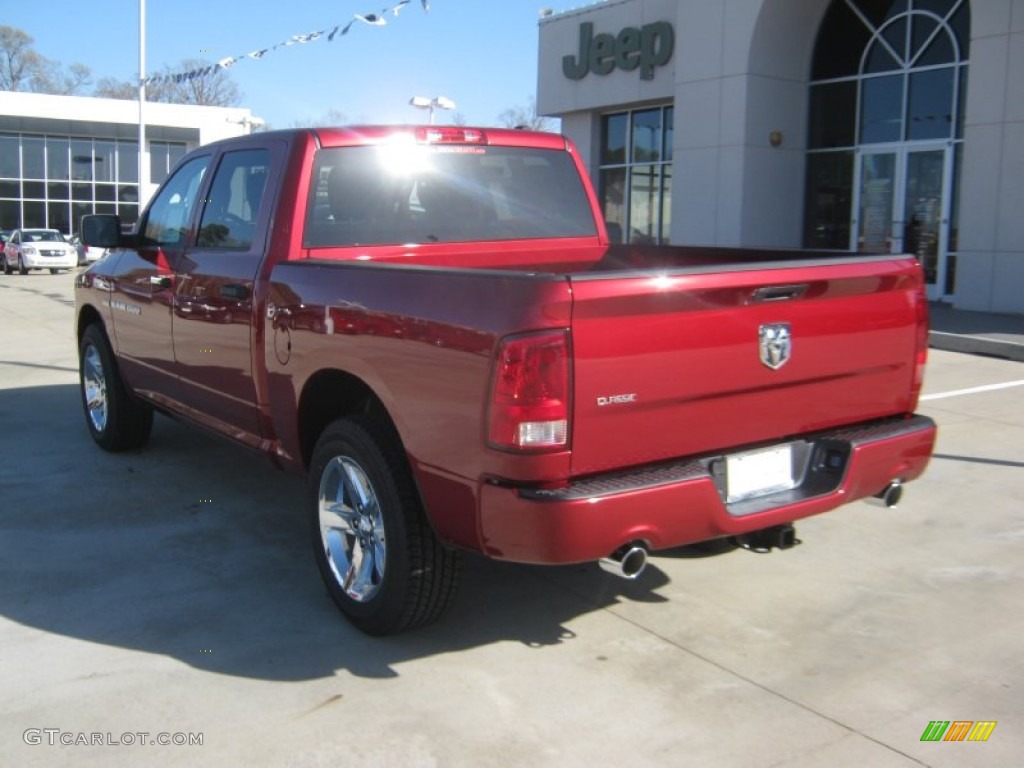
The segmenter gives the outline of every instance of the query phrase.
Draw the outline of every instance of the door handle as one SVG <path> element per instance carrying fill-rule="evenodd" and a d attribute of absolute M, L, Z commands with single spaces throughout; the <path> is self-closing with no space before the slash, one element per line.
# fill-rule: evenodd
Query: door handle
<path fill-rule="evenodd" d="M 756 289 L 752 294 L 752 300 L 756 303 L 790 300 L 798 298 L 804 294 L 810 285 L 806 284 L 795 284 L 793 285 L 767 286 Z"/>
<path fill-rule="evenodd" d="M 168 289 L 172 287 L 172 278 L 169 276 L 154 275 L 149 278 L 150 285 L 156 288 L 163 289 Z"/>

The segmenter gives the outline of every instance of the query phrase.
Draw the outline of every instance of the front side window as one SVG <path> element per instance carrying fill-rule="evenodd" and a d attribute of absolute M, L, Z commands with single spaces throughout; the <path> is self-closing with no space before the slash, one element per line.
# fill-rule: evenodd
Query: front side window
<path fill-rule="evenodd" d="M 596 236 L 596 228 L 591 208 L 576 166 L 568 152 L 514 147 L 398 143 L 373 146 L 321 149 L 316 155 L 308 204 L 304 242 L 307 247 L 520 240 Z"/>
<path fill-rule="evenodd" d="M 657 107 L 649 109 L 606 115 L 602 118 L 599 182 L 599 195 L 610 239 L 614 242 L 653 243 L 668 243 L 670 224 L 672 169 L 673 107 Z"/>
<path fill-rule="evenodd" d="M 160 190 L 149 211 L 144 225 L 142 241 L 144 245 L 184 246 L 190 222 L 198 201 L 198 194 L 203 177 L 210 161 L 210 156 L 204 155 L 194 158 L 179 168 L 169 182 Z"/>

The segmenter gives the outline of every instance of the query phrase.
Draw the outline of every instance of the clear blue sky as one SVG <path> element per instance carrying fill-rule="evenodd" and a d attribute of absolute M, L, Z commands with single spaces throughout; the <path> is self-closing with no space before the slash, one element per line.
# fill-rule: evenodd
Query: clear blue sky
<path fill-rule="evenodd" d="M 557 12 L 591 4 L 592 0 L 431 0 L 428 13 L 414 0 L 382 28 L 356 23 L 347 36 L 319 40 L 270 52 L 261 59 L 240 61 L 229 70 L 243 93 L 242 104 L 276 128 L 288 127 L 293 121 L 315 120 L 333 109 L 344 114 L 347 122 L 425 122 L 426 114 L 407 105 L 410 96 L 446 96 L 456 102 L 458 111 L 472 124 L 494 124 L 504 108 L 524 106 L 536 92 L 539 9 L 550 8 Z M 264 48 L 292 37 L 347 23 L 356 14 L 378 13 L 398 0 L 147 0 L 147 71 L 193 56 L 214 61 Z M 0 0 L 0 22 L 27 31 L 39 53 L 65 65 L 78 61 L 91 67 L 95 81 L 103 77 L 132 80 L 138 70 L 138 0 Z M 438 123 L 449 122 L 445 113 L 438 112 Z"/>

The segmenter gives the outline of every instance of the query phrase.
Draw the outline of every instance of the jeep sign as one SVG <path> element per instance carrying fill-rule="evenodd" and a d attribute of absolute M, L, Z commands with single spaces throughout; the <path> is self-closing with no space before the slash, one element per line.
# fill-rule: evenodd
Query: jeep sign
<path fill-rule="evenodd" d="M 617 68 L 627 72 L 639 68 L 641 80 L 653 80 L 655 67 L 666 64 L 671 58 L 674 47 L 674 32 L 670 23 L 662 21 L 646 24 L 642 28 L 626 27 L 615 36 L 605 33 L 593 35 L 593 24 L 589 22 L 581 23 L 579 30 L 579 51 L 575 59 L 571 54 L 563 57 L 563 72 L 569 79 L 580 80 L 590 72 L 599 75 L 607 75 Z"/>

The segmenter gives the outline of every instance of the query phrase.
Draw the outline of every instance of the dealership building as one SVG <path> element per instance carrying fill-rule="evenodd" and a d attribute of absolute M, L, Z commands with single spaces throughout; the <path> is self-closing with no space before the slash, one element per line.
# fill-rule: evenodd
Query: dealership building
<path fill-rule="evenodd" d="M 612 237 L 624 241 L 723 246 L 805 248 L 917 255 L 923 263 L 930 297 L 962 309 L 1024 314 L 1024 0 L 609 0 L 543 18 L 540 22 L 538 112 L 562 119 L 562 130 L 576 142 L 595 181 Z"/>
<path fill-rule="evenodd" d="M 56 229 L 67 235 L 77 233 L 79 217 L 88 213 L 118 213 L 125 224 L 133 224 L 139 215 L 140 198 L 138 143 L 139 129 L 139 106 L 137 101 L 0 91 L 0 230 L 34 227 Z M 142 205 L 184 153 L 202 144 L 246 133 L 258 122 L 248 109 L 153 103 L 144 104 L 148 180 L 141 192 Z"/>

